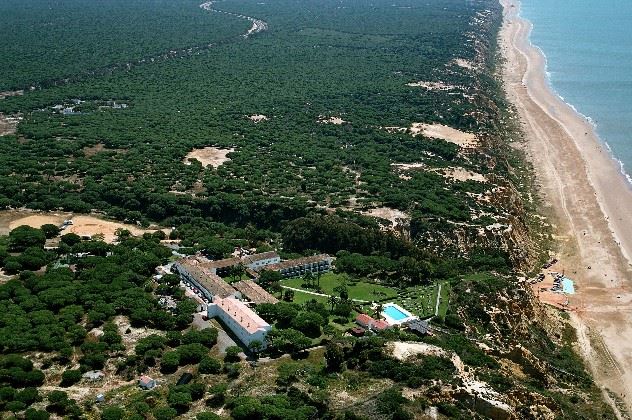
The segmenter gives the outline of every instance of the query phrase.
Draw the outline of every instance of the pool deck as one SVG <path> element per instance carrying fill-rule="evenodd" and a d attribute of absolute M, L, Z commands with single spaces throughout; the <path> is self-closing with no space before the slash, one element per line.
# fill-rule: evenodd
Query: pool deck
<path fill-rule="evenodd" d="M 381 315 L 384 319 L 389 325 L 400 325 L 414 319 L 419 318 L 400 306 L 396 304 L 391 302 L 392 303 L 385 304 L 381 313 Z M 385 310 L 390 307 L 400 312 L 406 316 L 400 319 L 396 319 L 389 315 Z"/>

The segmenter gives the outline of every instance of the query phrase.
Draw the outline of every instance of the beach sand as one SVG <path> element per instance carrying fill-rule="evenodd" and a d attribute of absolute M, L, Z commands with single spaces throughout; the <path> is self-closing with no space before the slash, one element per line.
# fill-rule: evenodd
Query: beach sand
<path fill-rule="evenodd" d="M 501 34 L 501 49 L 506 60 L 503 76 L 508 97 L 517 109 L 526 139 L 523 146 L 536 171 L 536 177 L 545 206 L 543 212 L 553 222 L 558 245 L 556 251 L 560 260 L 555 270 L 562 272 L 576 281 L 576 294 L 569 297 L 569 305 L 576 308 L 570 316 L 578 330 L 578 346 L 594 376 L 598 385 L 611 391 L 632 411 L 632 274 L 629 258 L 632 252 L 632 190 L 620 172 L 619 167 L 599 140 L 589 122 L 575 111 L 551 90 L 547 82 L 545 69 L 546 61 L 540 50 L 531 45 L 528 38 L 531 28 L 530 22 L 519 18 L 519 0 L 501 0 L 505 13 L 505 20 Z"/>

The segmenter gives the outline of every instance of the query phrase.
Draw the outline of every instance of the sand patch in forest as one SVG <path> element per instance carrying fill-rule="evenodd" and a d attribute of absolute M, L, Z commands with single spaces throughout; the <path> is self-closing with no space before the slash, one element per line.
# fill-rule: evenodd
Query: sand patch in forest
<path fill-rule="evenodd" d="M 460 67 L 468 69 L 474 69 L 476 68 L 475 64 L 470 61 L 464 59 L 458 58 L 453 60 L 453 63 Z"/>
<path fill-rule="evenodd" d="M 236 150 L 233 148 L 225 149 L 214 147 L 207 147 L 200 149 L 194 149 L 185 156 L 184 162 L 186 165 L 190 165 L 189 159 L 194 159 L 199 161 L 205 168 L 209 166 L 216 168 L 220 166 L 231 159 L 227 157 L 228 154 Z"/>
<path fill-rule="evenodd" d="M 476 135 L 472 133 L 464 132 L 445 125 L 437 124 L 413 123 L 410 129 L 411 134 L 416 135 L 422 134 L 424 137 L 436 138 L 456 144 L 464 148 L 476 148 L 479 144 Z"/>
<path fill-rule="evenodd" d="M 328 124 L 341 125 L 348 122 L 337 116 L 332 116 L 330 117 L 322 116 L 323 115 L 319 116 L 318 121 L 319 123 Z"/>
<path fill-rule="evenodd" d="M 461 167 L 451 167 L 447 168 L 439 169 L 438 173 L 446 177 L 454 180 L 463 182 L 472 180 L 478 182 L 486 182 L 487 180 L 485 176 L 481 174 L 471 171 Z"/>
<path fill-rule="evenodd" d="M 18 123 L 21 121 L 22 117 L 18 115 L 12 115 L 8 116 L 0 113 L 0 136 L 10 135 L 16 133 Z"/>
<path fill-rule="evenodd" d="M 117 240 L 116 231 L 119 229 L 129 230 L 132 235 L 139 236 L 147 232 L 153 233 L 157 229 L 144 229 L 135 225 L 106 220 L 90 215 L 81 215 L 73 216 L 72 213 L 37 213 L 24 210 L 20 211 L 9 210 L 0 212 L 0 235 L 6 235 L 12 230 L 23 225 L 38 228 L 46 224 L 52 224 L 57 226 L 61 226 L 65 220 L 72 220 L 73 224 L 64 229 L 60 234 L 74 233 L 80 236 L 92 237 L 96 235 L 103 235 L 103 240 L 108 243 L 113 243 Z"/>
<path fill-rule="evenodd" d="M 456 86 L 445 84 L 442 82 L 435 82 L 419 81 L 415 82 L 407 83 L 406 86 L 413 87 L 420 87 L 430 91 L 440 91 L 451 90 L 456 88 Z"/>
<path fill-rule="evenodd" d="M 252 115 L 248 116 L 249 119 L 255 123 L 259 123 L 260 122 L 269 120 L 269 119 L 266 115 L 260 114 L 254 114 L 256 115 Z"/>
<path fill-rule="evenodd" d="M 70 217 L 70 213 L 56 213 L 52 214 L 46 213 L 36 213 L 10 221 L 8 225 L 8 229 L 7 233 L 12 230 L 20 226 L 24 225 L 29 226 L 35 228 L 40 228 L 46 224 L 52 224 L 56 226 L 60 226 L 64 221 Z"/>
<path fill-rule="evenodd" d="M 111 243 L 115 242 L 117 238 L 116 233 L 118 229 L 128 230 L 133 236 L 140 236 L 147 232 L 152 233 L 156 231 L 155 229 L 144 229 L 134 225 L 105 220 L 93 216 L 85 215 L 81 215 L 72 217 L 73 226 L 72 224 L 62 232 L 67 233 L 74 233 L 80 236 L 87 236 L 92 237 L 96 235 L 103 235 L 103 240 L 107 243 Z"/>
<path fill-rule="evenodd" d="M 15 96 L 19 96 L 23 95 L 24 91 L 23 90 L 19 90 L 17 91 L 4 91 L 0 92 L 0 100 L 2 100 L 8 97 Z"/>
<path fill-rule="evenodd" d="M 361 214 L 378 218 L 384 219 L 390 221 L 393 228 L 401 225 L 405 225 L 411 218 L 404 212 L 400 210 L 387 207 L 380 207 L 378 208 L 374 208 L 361 212 Z"/>
<path fill-rule="evenodd" d="M 400 171 L 400 178 L 407 180 L 412 178 L 404 173 L 408 171 L 420 170 L 435 173 L 449 179 L 463 182 L 471 180 L 479 182 L 487 182 L 487 178 L 483 175 L 479 173 L 460 167 L 433 168 L 423 163 L 410 163 L 408 164 L 394 163 L 390 165 L 396 170 Z"/>

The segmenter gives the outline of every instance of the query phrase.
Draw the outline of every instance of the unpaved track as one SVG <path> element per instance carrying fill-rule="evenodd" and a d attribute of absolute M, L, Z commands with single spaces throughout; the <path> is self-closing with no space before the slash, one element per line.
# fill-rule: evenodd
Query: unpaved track
<path fill-rule="evenodd" d="M 265 21 L 236 13 L 228 12 L 212 8 L 213 1 L 208 1 L 199 5 L 201 8 L 208 11 L 220 13 L 250 21 L 252 25 L 250 29 L 241 35 L 231 36 L 225 39 L 203 45 L 198 45 L 177 49 L 173 49 L 134 60 L 122 63 L 117 63 L 105 66 L 99 68 L 87 69 L 76 74 L 55 80 L 51 80 L 38 83 L 33 86 L 28 86 L 29 90 L 46 88 L 52 86 L 61 86 L 85 80 L 90 78 L 109 74 L 120 71 L 128 71 L 137 66 L 174 59 L 198 55 L 204 51 L 219 45 L 229 43 L 241 38 L 248 38 L 253 35 L 264 31 L 268 29 L 268 25 Z M 13 92 L 0 92 L 0 100 L 9 94 L 21 94 L 25 91 L 16 91 L 19 93 Z"/>
<path fill-rule="evenodd" d="M 571 318 L 579 328 L 578 344 L 598 384 L 614 392 L 631 410 L 632 402 L 632 276 L 627 256 L 632 253 L 632 192 L 619 172 L 617 165 L 599 143 L 590 124 L 550 90 L 545 75 L 545 60 L 540 51 L 529 44 L 530 23 L 519 18 L 519 0 L 500 0 L 505 9 L 505 22 L 501 35 L 501 48 L 507 60 L 504 73 L 505 87 L 509 98 L 518 110 L 526 137 L 526 151 L 535 168 L 538 182 L 542 185 L 541 193 L 546 204 L 545 213 L 554 221 L 559 247 L 559 269 L 575 280 L 577 295 L 570 297 L 570 306 L 578 308 Z"/>
<path fill-rule="evenodd" d="M 244 34 L 242 36 L 247 39 L 251 35 L 267 30 L 268 26 L 266 22 L 262 20 L 236 13 L 215 9 L 212 6 L 215 1 L 208 1 L 201 4 L 199 7 L 205 10 L 213 12 L 220 13 L 236 17 L 250 21 L 252 24 L 251 28 Z"/>

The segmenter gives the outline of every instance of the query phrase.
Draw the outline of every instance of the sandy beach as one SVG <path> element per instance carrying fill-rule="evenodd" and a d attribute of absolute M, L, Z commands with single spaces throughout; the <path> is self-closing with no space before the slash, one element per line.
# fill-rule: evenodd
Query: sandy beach
<path fill-rule="evenodd" d="M 519 0 L 500 0 L 506 12 L 501 37 L 501 48 L 506 61 L 503 76 L 508 97 L 517 109 L 526 139 L 523 146 L 536 171 L 536 175 L 544 205 L 543 212 L 553 224 L 557 242 L 557 257 L 561 260 L 555 268 L 575 280 L 577 293 L 569 298 L 569 306 L 577 308 L 570 314 L 578 330 L 578 345 L 598 384 L 609 391 L 632 412 L 632 272 L 629 258 L 632 252 L 632 190 L 620 172 L 618 165 L 603 146 L 589 122 L 575 111 L 551 90 L 546 79 L 546 61 L 540 50 L 529 43 L 531 23 L 519 17 Z"/>

